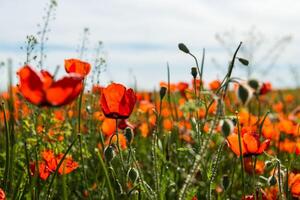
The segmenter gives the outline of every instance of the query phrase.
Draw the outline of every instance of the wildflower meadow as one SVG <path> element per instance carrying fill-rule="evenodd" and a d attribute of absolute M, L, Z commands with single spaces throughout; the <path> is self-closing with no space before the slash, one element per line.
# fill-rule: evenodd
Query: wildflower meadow
<path fill-rule="evenodd" d="M 232 76 L 238 64 L 247 68 L 252 61 L 241 56 L 240 49 L 249 44 L 237 41 L 229 62 L 224 64 L 226 71 L 222 76 L 212 81 L 205 80 L 205 74 L 208 70 L 206 63 L 207 51 L 197 52 L 178 40 L 177 49 L 181 56 L 191 60 L 194 64 L 186 67 L 185 82 L 171 82 L 170 67 L 166 65 L 165 79 L 158 83 L 155 90 L 143 90 L 115 81 L 105 84 L 101 83 L 102 71 L 106 60 L 97 58 L 92 62 L 81 55 L 85 50 L 84 45 L 78 56 L 57 60 L 57 64 L 63 65 L 63 74 L 45 68 L 45 51 L 47 31 L 41 31 L 40 37 L 27 36 L 24 51 L 26 58 L 14 74 L 8 61 L 4 65 L 9 71 L 7 90 L 0 93 L 0 200 L 21 199 L 43 200 L 62 199 L 97 199 L 124 200 L 128 199 L 207 200 L 237 199 L 246 200 L 291 200 L 300 198 L 300 134 L 299 130 L 300 114 L 300 96 L 299 89 L 275 89 L 270 82 L 254 78 L 245 79 Z M 49 12 L 57 5 L 56 1 L 50 1 Z M 37 56 L 33 55 L 34 49 L 38 52 Z M 48 26 L 46 17 L 44 27 Z"/>

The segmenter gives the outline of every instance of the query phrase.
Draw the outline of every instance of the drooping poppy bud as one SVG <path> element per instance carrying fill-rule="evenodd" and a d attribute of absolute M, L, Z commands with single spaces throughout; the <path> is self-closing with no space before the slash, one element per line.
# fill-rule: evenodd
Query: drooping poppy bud
<path fill-rule="evenodd" d="M 130 87 L 130 89 L 126 89 L 123 85 L 114 83 L 112 83 L 107 87 L 103 89 L 100 101 L 101 107 L 105 116 L 109 118 L 118 119 L 125 119 L 129 117 L 132 112 L 133 109 L 136 102 L 136 96 L 134 92 Z"/>
<path fill-rule="evenodd" d="M 104 150 L 104 156 L 107 162 L 111 162 L 114 158 L 116 155 L 114 147 L 111 145 L 109 146 L 107 146 Z"/>
<path fill-rule="evenodd" d="M 250 101 L 253 96 L 253 89 L 248 86 L 249 85 L 244 84 L 240 84 L 237 91 L 237 95 L 239 99 L 243 105 L 247 105 L 249 101 Z"/>
<path fill-rule="evenodd" d="M 234 131 L 234 124 L 232 120 L 230 119 L 224 119 L 226 120 L 222 120 L 220 124 L 221 128 L 221 130 L 224 136 L 226 137 Z"/>
<path fill-rule="evenodd" d="M 132 168 L 130 168 L 127 173 L 127 178 L 133 183 L 134 183 L 138 180 L 139 176 L 139 174 L 137 170 L 138 169 Z"/>
<path fill-rule="evenodd" d="M 187 48 L 185 44 L 181 43 L 179 43 L 178 46 L 179 49 L 185 53 L 190 53 L 189 49 Z"/>

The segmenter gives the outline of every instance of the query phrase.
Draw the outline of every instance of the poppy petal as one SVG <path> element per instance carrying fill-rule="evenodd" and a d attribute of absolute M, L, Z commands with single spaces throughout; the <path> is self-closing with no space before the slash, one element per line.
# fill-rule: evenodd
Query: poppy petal
<path fill-rule="evenodd" d="M 262 142 L 257 152 L 257 154 L 261 154 L 262 153 L 269 147 L 270 141 L 271 140 L 267 139 L 266 140 Z"/>
<path fill-rule="evenodd" d="M 30 102 L 36 105 L 40 105 L 44 103 L 45 103 L 45 95 L 43 89 L 43 82 L 41 78 L 41 74 L 33 70 L 30 66 L 27 65 L 23 67 L 17 73 L 20 79 L 20 81 L 19 88 L 22 95 Z"/>
<path fill-rule="evenodd" d="M 79 95 L 83 88 L 83 81 L 82 83 L 83 78 L 75 75 L 71 75 L 73 76 L 64 77 L 61 79 L 55 82 L 51 85 L 51 87 L 46 90 L 46 98 L 49 104 L 53 106 L 58 106 L 65 105 L 69 103 L 75 99 Z"/>
<path fill-rule="evenodd" d="M 258 151 L 259 142 L 257 138 L 253 135 L 251 134 L 245 133 L 243 137 L 243 140 L 247 150 L 247 153 L 254 154 Z"/>
<path fill-rule="evenodd" d="M 238 156 L 240 155 L 240 152 L 238 136 L 237 134 L 232 134 L 227 137 L 227 141 L 228 145 L 233 152 Z M 242 141 L 242 154 L 245 154 L 245 147 Z"/>

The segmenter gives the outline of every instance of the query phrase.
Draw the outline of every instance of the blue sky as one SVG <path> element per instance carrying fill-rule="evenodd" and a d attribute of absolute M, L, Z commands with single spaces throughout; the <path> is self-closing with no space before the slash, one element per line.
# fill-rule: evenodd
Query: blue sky
<path fill-rule="evenodd" d="M 261 48 L 257 49 L 251 63 L 255 63 L 253 77 L 259 78 L 264 81 L 271 81 L 275 86 L 280 87 L 294 86 L 295 82 L 290 73 L 289 66 L 299 67 L 298 52 L 300 52 L 299 38 L 300 2 L 296 0 L 245 0 L 241 1 L 231 0 L 212 0 L 208 1 L 196 0 L 108 0 L 58 0 L 58 5 L 55 12 L 55 19 L 50 22 L 49 40 L 46 44 L 47 58 L 44 65 L 52 72 L 57 65 L 62 65 L 64 59 L 78 56 L 77 50 L 84 27 L 89 28 L 88 50 L 83 59 L 91 61 L 94 54 L 93 50 L 99 40 L 103 41 L 105 54 L 108 64 L 107 70 L 102 74 L 101 81 L 104 85 L 111 80 L 132 86 L 132 74 L 137 78 L 139 89 L 151 89 L 158 86 L 158 82 L 166 79 L 166 62 L 170 64 L 172 81 L 191 81 L 190 69 L 194 64 L 192 59 L 177 49 L 177 43 L 184 42 L 200 59 L 202 48 L 206 48 L 206 58 L 204 78 L 208 81 L 217 78 L 222 78 L 228 62 L 231 56 L 215 37 L 217 33 L 229 32 L 234 36 L 229 39 L 228 47 L 233 51 L 241 40 L 245 48 L 250 48 L 253 44 L 247 37 L 247 32 L 254 28 L 256 37 L 260 33 L 263 43 Z M 24 44 L 26 35 L 36 34 L 39 29 L 37 24 L 42 22 L 42 17 L 48 0 L 26 0 L 26 5 L 24 0 L 0 0 L 0 61 L 6 61 L 8 57 L 13 59 L 14 71 L 21 66 L 25 58 L 25 52 L 19 48 Z M 275 41 L 284 36 L 292 36 L 292 41 L 286 44 L 284 50 L 275 55 L 278 59 L 270 73 L 260 73 L 258 69 L 268 66 L 267 62 L 256 62 L 271 48 Z M 4 87 L 7 76 L 4 68 L 0 68 L 0 89 Z M 244 66 L 237 66 L 234 76 L 246 78 Z M 217 62 L 220 67 L 215 67 Z"/>

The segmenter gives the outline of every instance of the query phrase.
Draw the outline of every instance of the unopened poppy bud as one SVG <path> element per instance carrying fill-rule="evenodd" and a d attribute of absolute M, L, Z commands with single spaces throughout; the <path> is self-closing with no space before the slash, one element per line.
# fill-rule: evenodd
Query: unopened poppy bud
<path fill-rule="evenodd" d="M 253 89 L 256 91 L 257 91 L 260 86 L 260 84 L 257 80 L 253 79 L 249 80 L 248 80 L 247 84 Z"/>
<path fill-rule="evenodd" d="M 127 143 L 130 144 L 131 144 L 133 140 L 134 136 L 133 130 L 131 128 L 127 127 L 125 130 L 125 135 L 124 133 Z"/>
<path fill-rule="evenodd" d="M 186 54 L 190 53 L 189 49 L 187 48 L 185 44 L 181 43 L 179 43 L 178 46 L 179 49 L 185 53 L 188 53 Z"/>
<path fill-rule="evenodd" d="M 265 168 L 269 168 L 274 165 L 273 164 L 271 161 L 267 160 L 266 162 L 265 160 Z"/>
<path fill-rule="evenodd" d="M 273 186 L 277 184 L 277 180 L 275 176 L 272 176 L 268 178 L 268 182 L 270 186 Z"/>
<path fill-rule="evenodd" d="M 135 191 L 131 191 L 130 194 L 130 199 L 137 200 L 139 199 L 139 194 L 138 190 L 133 190 Z"/>
<path fill-rule="evenodd" d="M 111 145 L 107 147 L 104 149 L 104 153 L 105 159 L 108 161 L 106 162 L 111 162 L 116 155 L 113 145 L 112 147 Z"/>
<path fill-rule="evenodd" d="M 239 99 L 243 105 L 247 105 L 249 101 L 250 101 L 253 95 L 253 89 L 247 85 L 245 84 L 240 84 L 238 88 L 237 95 Z"/>
<path fill-rule="evenodd" d="M 222 185 L 225 191 L 229 186 L 229 182 L 230 184 L 229 177 L 226 173 L 224 176 L 223 174 L 222 181 Z"/>
<path fill-rule="evenodd" d="M 133 183 L 134 183 L 138 180 L 139 176 L 139 174 L 137 170 L 138 169 L 132 168 L 130 168 L 127 173 L 127 178 Z"/>
<path fill-rule="evenodd" d="M 123 189 L 121 184 L 120 183 L 118 179 L 115 180 L 115 186 L 117 187 L 115 187 L 118 194 L 122 194 L 123 193 Z"/>
<path fill-rule="evenodd" d="M 162 86 L 160 89 L 160 99 L 162 100 L 164 97 L 166 93 L 167 89 L 166 87 Z"/>
<path fill-rule="evenodd" d="M 250 65 L 249 64 L 249 61 L 246 59 L 242 58 L 238 58 L 239 62 L 246 66 Z"/>
<path fill-rule="evenodd" d="M 191 69 L 191 73 L 194 79 L 197 77 L 197 68 L 196 67 L 192 67 Z"/>
<path fill-rule="evenodd" d="M 232 120 L 230 119 L 226 119 L 222 121 L 221 122 L 221 130 L 224 136 L 227 137 L 228 137 L 228 135 L 234 131 L 234 124 Z"/>

